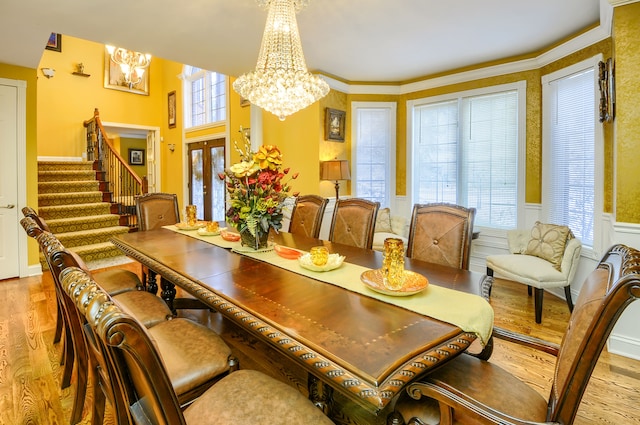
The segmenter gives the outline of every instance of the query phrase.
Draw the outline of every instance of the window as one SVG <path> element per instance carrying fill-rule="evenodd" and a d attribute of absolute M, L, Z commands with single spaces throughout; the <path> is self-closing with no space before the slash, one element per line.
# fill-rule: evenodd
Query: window
<path fill-rule="evenodd" d="M 524 202 L 524 178 L 521 170 L 523 163 L 521 156 L 525 121 L 521 114 L 524 109 L 525 83 L 517 83 L 408 102 L 409 124 L 411 139 L 408 149 L 408 165 L 410 169 L 412 203 L 446 202 L 476 208 L 475 225 L 512 230 L 518 226 L 519 208 Z"/>
<path fill-rule="evenodd" d="M 596 226 L 595 213 L 602 210 L 601 189 L 596 189 L 595 181 L 602 182 L 602 164 L 597 164 L 603 156 L 601 126 L 596 124 L 598 112 L 596 107 L 598 103 L 597 76 L 597 58 L 593 58 L 544 77 L 543 81 L 543 201 L 543 216 L 546 221 L 557 224 L 567 225 L 586 247 L 594 247 Z"/>
<path fill-rule="evenodd" d="M 222 74 L 217 73 L 190 66 L 185 66 L 184 81 L 185 127 L 187 128 L 200 126 L 226 120 L 226 77 Z"/>
<path fill-rule="evenodd" d="M 352 192 L 357 197 L 379 202 L 382 207 L 392 207 L 392 196 L 395 192 L 395 140 L 396 102 L 352 102 L 353 131 L 352 156 Z"/>

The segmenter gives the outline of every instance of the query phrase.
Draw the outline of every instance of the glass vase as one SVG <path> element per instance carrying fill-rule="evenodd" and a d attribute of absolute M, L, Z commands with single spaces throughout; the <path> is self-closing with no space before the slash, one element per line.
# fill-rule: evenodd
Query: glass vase
<path fill-rule="evenodd" d="M 268 244 L 268 232 L 258 232 L 255 236 L 250 233 L 249 230 L 245 229 L 240 233 L 242 245 L 252 248 L 256 250 L 267 248 Z"/>

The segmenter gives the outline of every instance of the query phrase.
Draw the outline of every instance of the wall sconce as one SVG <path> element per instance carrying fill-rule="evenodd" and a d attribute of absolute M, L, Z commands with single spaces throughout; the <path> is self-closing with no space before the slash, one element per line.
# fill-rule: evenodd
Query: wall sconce
<path fill-rule="evenodd" d="M 44 76 L 49 79 L 54 77 L 55 75 L 55 69 L 51 68 L 41 68 L 41 70 Z"/>
<path fill-rule="evenodd" d="M 175 150 L 175 144 L 171 143 L 172 144 L 168 144 L 168 149 L 171 150 L 169 151 L 173 153 Z"/>
<path fill-rule="evenodd" d="M 323 180 L 335 180 L 336 202 L 339 197 L 339 180 L 350 180 L 349 164 L 348 160 L 338 160 L 333 160 L 321 162 L 321 172 L 320 178 Z"/>

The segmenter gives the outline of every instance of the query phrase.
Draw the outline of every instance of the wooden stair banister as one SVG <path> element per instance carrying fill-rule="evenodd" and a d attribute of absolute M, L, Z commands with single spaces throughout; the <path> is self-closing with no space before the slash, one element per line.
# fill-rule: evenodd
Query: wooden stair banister
<path fill-rule="evenodd" d="M 87 131 L 87 159 L 94 162 L 96 171 L 102 174 L 101 179 L 109 186 L 100 189 L 107 194 L 105 201 L 111 202 L 113 209 L 113 213 L 121 215 L 126 221 L 126 225 L 133 229 L 137 228 L 134 197 L 148 192 L 148 182 L 146 176 L 139 177 L 114 147 L 112 140 L 108 137 L 100 119 L 98 108 L 95 108 L 93 117 L 83 123 Z"/>

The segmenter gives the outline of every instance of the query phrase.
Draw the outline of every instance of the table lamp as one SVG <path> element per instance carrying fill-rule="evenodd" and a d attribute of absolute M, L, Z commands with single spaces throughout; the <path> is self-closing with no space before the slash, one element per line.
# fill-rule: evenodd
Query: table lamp
<path fill-rule="evenodd" d="M 335 180 L 336 201 L 338 200 L 339 194 L 339 180 L 350 180 L 349 164 L 348 160 L 336 160 L 332 160 L 321 162 L 321 172 L 320 178 L 323 180 Z"/>

